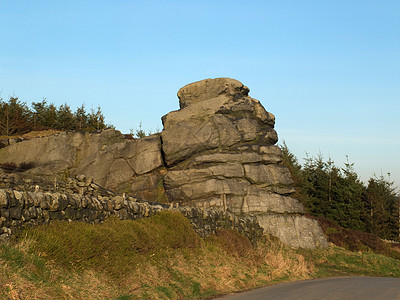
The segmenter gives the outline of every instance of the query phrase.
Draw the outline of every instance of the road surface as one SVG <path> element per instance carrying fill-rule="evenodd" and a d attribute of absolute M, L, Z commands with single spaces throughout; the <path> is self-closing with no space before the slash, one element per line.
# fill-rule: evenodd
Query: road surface
<path fill-rule="evenodd" d="M 217 298 L 221 300 L 300 300 L 389 300 L 400 300 L 400 278 L 366 277 L 342 277 L 335 278 L 300 281 L 269 286 L 237 294 L 232 294 Z"/>

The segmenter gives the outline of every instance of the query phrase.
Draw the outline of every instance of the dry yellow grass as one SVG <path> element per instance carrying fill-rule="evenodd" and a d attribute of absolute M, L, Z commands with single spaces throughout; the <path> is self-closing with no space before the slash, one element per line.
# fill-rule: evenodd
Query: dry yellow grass
<path fill-rule="evenodd" d="M 400 266 L 396 267 L 396 260 L 365 253 L 352 253 L 347 250 L 333 246 L 328 249 L 310 250 L 296 250 L 288 248 L 275 239 L 267 237 L 254 248 L 246 238 L 231 231 L 220 231 L 217 235 L 201 241 L 193 232 L 186 219 L 176 214 L 167 214 L 132 224 L 115 219 L 102 225 L 74 224 L 57 224 L 52 227 L 43 228 L 40 241 L 49 244 L 39 247 L 33 237 L 39 237 L 38 232 L 34 235 L 26 235 L 13 245 L 0 245 L 0 299 L 174 299 L 201 299 L 214 295 L 235 292 L 277 282 L 311 278 L 322 276 L 331 276 L 330 269 L 334 268 L 335 275 L 344 270 L 346 274 L 387 274 L 391 276 L 400 276 Z M 83 238 L 97 236 L 98 232 L 111 238 L 102 242 L 102 250 L 109 253 L 79 266 L 80 254 L 88 259 L 79 243 L 87 247 L 93 247 Z M 67 250 L 70 264 L 62 256 Z M 139 229 L 140 235 L 127 233 Z M 138 241 L 150 241 L 151 245 L 142 244 Z M 110 260 L 115 266 L 101 260 Z M 117 229 L 123 232 L 119 238 Z M 82 232 L 88 234 L 78 234 L 74 231 Z M 148 239 L 157 240 L 156 244 Z M 129 248 L 129 244 L 136 248 Z"/>
<path fill-rule="evenodd" d="M 303 255 L 286 250 L 280 245 L 270 248 L 263 248 L 261 244 L 257 249 L 253 249 L 246 257 L 239 257 L 226 252 L 214 245 L 206 244 L 192 253 L 169 253 L 167 258 L 163 260 L 147 261 L 140 266 L 139 270 L 146 270 L 146 272 L 132 274 L 126 283 L 128 285 L 134 284 L 135 288 L 128 293 L 138 299 L 146 296 L 152 299 L 180 299 L 191 293 L 194 285 L 198 284 L 198 289 L 203 292 L 211 291 L 217 294 L 229 293 L 252 288 L 284 278 L 290 280 L 310 278 L 314 268 L 313 264 L 306 261 Z M 164 289 L 170 289 L 169 297 L 159 291 Z M 171 284 L 182 285 L 174 291 L 170 288 Z M 139 287 L 145 287 L 144 291 Z"/>
<path fill-rule="evenodd" d="M 60 130 L 52 129 L 47 129 L 49 130 L 32 131 L 28 133 L 22 135 L 21 137 L 26 138 L 24 139 L 29 139 L 33 138 L 42 137 L 50 136 L 61 132 Z"/>
<path fill-rule="evenodd" d="M 2 274 L 0 282 L 0 299 L 115 299 L 122 295 L 129 295 L 131 299 L 188 299 L 192 296 L 200 298 L 207 295 L 228 293 L 256 287 L 281 278 L 291 279 L 308 278 L 312 270 L 302 255 L 287 252 L 279 245 L 266 248 L 260 246 L 247 252 L 246 256 L 231 255 L 214 243 L 209 241 L 203 243 L 199 248 L 182 251 L 169 250 L 145 257 L 117 281 L 110 279 L 107 275 L 92 269 L 81 272 L 75 272 L 59 266 L 53 262 L 46 262 L 46 269 L 51 270 L 44 282 L 35 282 L 25 277 L 23 273 L 35 273 L 37 268 L 34 263 L 27 263 L 21 268 L 17 269 L 1 260 L 0 270 Z M 25 238 L 14 246 L 16 250 L 27 255 L 33 242 L 29 238 Z"/>
<path fill-rule="evenodd" d="M 28 140 L 34 138 L 45 137 L 53 135 L 61 132 L 60 130 L 52 129 L 49 129 L 45 130 L 39 130 L 31 131 L 27 133 L 20 135 L 6 136 L 4 135 L 0 136 L 0 140 L 4 139 L 13 138 L 17 138 L 21 137 Z"/>

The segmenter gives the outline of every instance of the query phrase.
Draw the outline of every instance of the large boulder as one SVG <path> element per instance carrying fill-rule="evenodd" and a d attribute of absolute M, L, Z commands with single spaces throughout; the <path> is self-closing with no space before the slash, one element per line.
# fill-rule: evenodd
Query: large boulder
<path fill-rule="evenodd" d="M 259 101 L 248 96 L 249 89 L 237 80 L 226 78 L 204 80 L 190 84 L 180 89 L 178 93 L 181 109 L 170 113 L 162 118 L 164 129 L 161 134 L 162 146 L 165 161 L 168 171 L 164 180 L 164 187 L 170 200 L 190 204 L 194 199 L 197 204 L 202 200 L 206 203 L 208 199 L 227 197 L 241 197 L 244 204 L 246 194 L 254 194 L 254 188 L 267 192 L 287 196 L 294 192 L 293 183 L 288 169 L 280 164 L 282 157 L 280 149 L 274 145 L 277 141 L 277 135 L 274 129 L 275 117 L 263 108 Z M 229 200 L 226 204 L 228 209 L 235 210 L 231 205 Z"/>
<path fill-rule="evenodd" d="M 164 178 L 164 188 L 169 201 L 205 208 L 218 208 L 240 214 L 254 214 L 266 233 L 279 237 L 284 243 L 296 247 L 311 248 L 328 245 L 322 231 L 317 222 L 305 217 L 305 209 L 301 203 L 290 196 L 294 191 L 293 182 L 289 170 L 282 165 L 282 153 L 276 145 L 278 137 L 274 129 L 275 117 L 264 109 L 258 100 L 252 98 L 248 95 L 249 89 L 237 80 L 226 78 L 204 80 L 187 85 L 179 90 L 178 94 L 180 109 L 167 114 L 162 118 L 164 129 L 161 134 L 163 157 L 168 171 Z"/>
<path fill-rule="evenodd" d="M 200 102 L 206 100 L 215 98 L 221 95 L 223 95 L 240 98 L 248 95 L 249 89 L 240 82 L 236 80 L 228 78 L 219 78 L 215 79 L 208 79 L 192 83 L 185 86 L 178 91 L 178 95 L 180 107 L 182 109 L 192 103 Z"/>

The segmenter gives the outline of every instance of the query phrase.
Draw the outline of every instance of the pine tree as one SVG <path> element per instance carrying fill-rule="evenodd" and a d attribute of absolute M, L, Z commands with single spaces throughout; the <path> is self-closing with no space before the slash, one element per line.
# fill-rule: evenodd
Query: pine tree
<path fill-rule="evenodd" d="M 283 141 L 282 145 L 279 146 L 282 152 L 282 165 L 286 166 L 289 170 L 294 183 L 295 188 L 295 192 L 292 196 L 297 199 L 301 202 L 307 207 L 306 201 L 307 195 L 304 190 L 304 184 L 303 169 L 295 155 L 291 152 L 287 145 L 285 141 Z"/>
<path fill-rule="evenodd" d="M 399 231 L 399 205 L 393 184 L 390 180 L 386 180 L 383 176 L 370 178 L 368 184 L 365 197 L 366 206 L 369 210 L 369 214 L 367 220 L 367 231 L 387 239 L 397 239 Z"/>
<path fill-rule="evenodd" d="M 146 136 L 146 134 L 142 127 L 142 122 L 140 122 L 139 127 L 138 131 L 137 129 L 135 134 L 137 138 L 142 138 Z"/>
<path fill-rule="evenodd" d="M 366 212 L 363 199 L 364 198 L 365 188 L 363 184 L 354 170 L 354 163 L 349 163 L 347 155 L 347 161 L 344 168 L 341 169 L 343 174 L 340 179 L 340 185 L 338 197 L 338 201 L 341 201 L 344 210 L 343 214 L 344 216 L 340 223 L 341 226 L 353 229 L 364 231 L 366 230 Z"/>
<path fill-rule="evenodd" d="M 393 183 L 383 177 L 370 179 L 367 188 L 354 170 L 354 163 L 350 163 L 346 155 L 347 160 L 343 168 L 338 168 L 330 158 L 326 162 L 321 155 L 314 157 L 306 157 L 304 167 L 299 164 L 296 157 L 292 154 L 285 143 L 281 147 L 283 158 L 283 164 L 289 168 L 295 182 L 296 192 L 293 196 L 301 201 L 305 206 L 308 212 L 315 216 L 322 216 L 330 219 L 344 227 L 369 232 L 388 239 L 400 239 L 400 197 L 397 196 Z"/>
<path fill-rule="evenodd" d="M 0 135 L 10 136 L 16 134 L 28 132 L 32 129 L 31 122 L 31 113 L 25 102 L 21 102 L 17 97 L 10 97 L 7 103 L 0 97 Z"/>
<path fill-rule="evenodd" d="M 100 107 L 97 107 L 97 110 L 94 110 L 93 106 L 91 109 L 91 111 L 88 115 L 88 126 L 89 130 L 98 130 L 105 129 L 106 127 L 106 125 L 104 123 L 104 117 L 103 115 Z"/>
<path fill-rule="evenodd" d="M 32 106 L 34 110 L 34 126 L 36 129 L 39 128 L 57 128 L 57 108 L 53 103 L 49 104 L 47 104 L 47 100 L 45 98 L 40 102 L 34 102 L 33 101 Z"/>
<path fill-rule="evenodd" d="M 306 157 L 305 164 L 303 169 L 304 185 L 304 190 L 307 195 L 306 204 L 312 214 L 318 216 L 323 216 L 327 217 L 332 214 L 331 209 L 332 209 L 332 205 L 330 197 L 330 187 L 329 187 L 331 178 L 329 177 L 332 175 L 327 172 L 327 163 L 324 162 L 321 154 L 316 158 L 310 157 Z"/>
<path fill-rule="evenodd" d="M 114 126 L 110 125 L 105 125 L 105 118 L 101 110 L 100 105 L 95 111 L 93 108 L 89 114 L 85 111 L 85 106 L 78 107 L 75 113 L 72 113 L 70 106 L 66 104 L 57 107 L 54 103 L 48 104 L 45 98 L 39 102 L 33 102 L 30 109 L 25 102 L 20 101 L 17 97 L 10 97 L 7 102 L 0 98 L 0 135 L 10 136 L 24 133 L 35 129 L 40 130 L 46 129 L 73 130 L 75 129 L 88 131 L 99 130 Z"/>
<path fill-rule="evenodd" d="M 78 107 L 74 114 L 76 129 L 80 130 L 84 130 L 87 128 L 88 118 L 87 114 L 85 110 L 85 105 L 83 104 L 79 107 Z"/>
<path fill-rule="evenodd" d="M 76 127 L 74 115 L 71 110 L 70 106 L 65 103 L 65 104 L 60 106 L 57 110 L 56 115 L 57 115 L 56 128 L 62 130 L 74 130 Z"/>

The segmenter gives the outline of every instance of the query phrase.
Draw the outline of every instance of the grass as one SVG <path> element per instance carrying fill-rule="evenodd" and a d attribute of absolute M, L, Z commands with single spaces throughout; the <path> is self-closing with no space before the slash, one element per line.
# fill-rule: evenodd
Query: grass
<path fill-rule="evenodd" d="M 192 229 L 188 220 L 176 212 L 165 212 L 150 218 L 124 222 L 116 218 L 109 218 L 102 225 L 88 224 L 81 222 L 73 222 L 68 225 L 64 222 L 53 222 L 47 225 L 34 228 L 26 232 L 24 236 L 36 241 L 32 247 L 37 251 L 46 253 L 47 257 L 58 262 L 67 267 L 71 267 L 75 269 L 100 268 L 108 270 L 114 266 L 118 269 L 137 259 L 138 255 L 153 254 L 163 250 L 179 248 L 194 248 L 200 245 L 201 240 Z M 121 264 L 115 266 L 116 261 Z"/>
<path fill-rule="evenodd" d="M 365 252 L 370 251 L 394 258 L 400 260 L 400 252 L 398 244 L 389 244 L 385 242 L 377 236 L 369 233 L 363 232 L 342 227 L 338 225 L 333 221 L 325 218 L 321 217 L 317 219 L 321 227 L 325 233 L 329 241 L 336 245 L 347 249 L 353 251 L 360 251 Z"/>
<path fill-rule="evenodd" d="M 368 276 L 391 277 L 400 277 L 400 260 L 378 254 L 371 252 L 353 252 L 337 246 L 332 245 L 327 249 L 319 249 L 312 251 L 308 251 L 300 250 L 307 260 L 313 260 L 316 272 L 313 275 L 314 278 L 337 276 Z"/>
<path fill-rule="evenodd" d="M 4 139 L 13 138 L 17 138 L 21 137 L 27 139 L 29 139 L 39 137 L 43 137 L 53 135 L 58 133 L 62 131 L 60 131 L 55 129 L 45 128 L 40 128 L 36 130 L 34 130 L 24 134 L 20 134 L 12 135 L 13 136 L 0 135 L 0 140 Z"/>
<path fill-rule="evenodd" d="M 248 289 L 278 282 L 341 275 L 367 275 L 400 277 L 400 261 L 367 251 L 352 252 L 346 249 L 332 245 L 328 249 L 306 250 L 288 248 L 275 239 L 267 236 L 254 248 L 246 238 L 234 231 L 220 230 L 215 235 L 203 240 L 194 233 L 188 220 L 178 213 L 164 212 L 150 218 L 134 221 L 123 221 L 111 218 L 102 224 L 91 225 L 79 222 L 55 222 L 26 231 L 11 244 L 0 246 L 0 299 L 205 299 L 215 295 Z"/>

